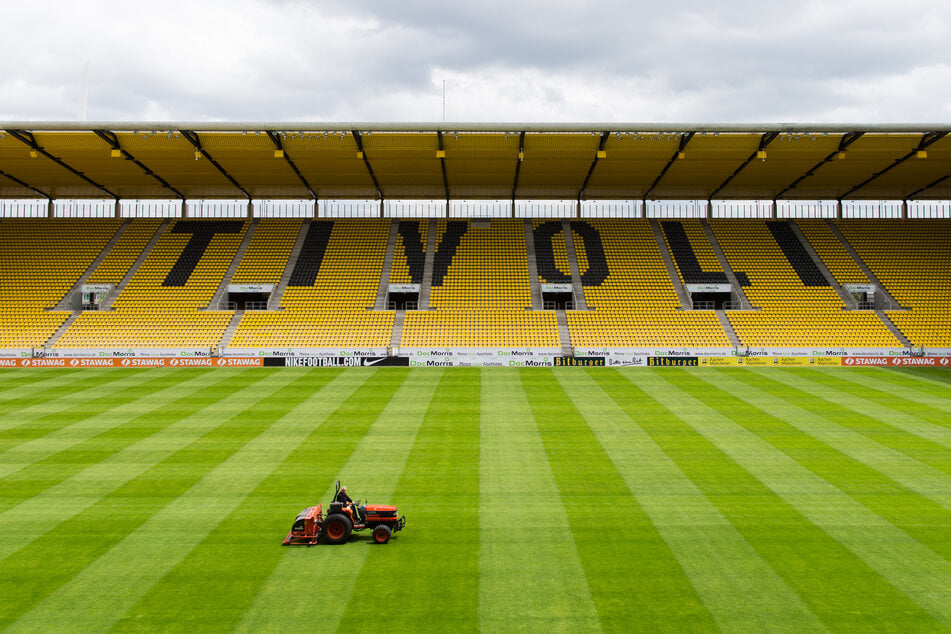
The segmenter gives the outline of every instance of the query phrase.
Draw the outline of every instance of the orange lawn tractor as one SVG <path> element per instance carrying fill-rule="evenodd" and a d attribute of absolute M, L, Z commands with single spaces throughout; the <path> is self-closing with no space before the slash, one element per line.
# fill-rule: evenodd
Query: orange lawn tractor
<path fill-rule="evenodd" d="M 324 518 L 322 504 L 306 508 L 298 514 L 290 531 L 283 541 L 281 545 L 316 545 L 322 537 L 326 544 L 341 544 L 346 542 L 353 532 L 367 530 L 371 531 L 373 541 L 378 544 L 386 544 L 393 533 L 402 530 L 406 522 L 405 516 L 399 516 L 395 506 L 383 505 L 360 505 L 360 500 L 353 504 L 346 504 L 334 501 L 330 503 L 328 515 Z M 340 481 L 337 481 L 334 500 L 340 490 Z"/>

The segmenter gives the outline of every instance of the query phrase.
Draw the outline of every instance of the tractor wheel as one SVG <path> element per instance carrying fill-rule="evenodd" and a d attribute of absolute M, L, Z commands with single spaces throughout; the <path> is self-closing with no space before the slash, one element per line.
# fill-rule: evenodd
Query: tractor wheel
<path fill-rule="evenodd" d="M 380 544 L 385 544 L 389 541 L 391 534 L 391 530 L 388 526 L 384 525 L 378 525 L 373 531 L 372 536 L 375 543 Z"/>
<path fill-rule="evenodd" d="M 352 524 L 350 519 L 345 515 L 337 513 L 327 517 L 324 521 L 322 530 L 326 543 L 331 544 L 338 544 L 345 543 L 351 535 L 352 529 Z"/>

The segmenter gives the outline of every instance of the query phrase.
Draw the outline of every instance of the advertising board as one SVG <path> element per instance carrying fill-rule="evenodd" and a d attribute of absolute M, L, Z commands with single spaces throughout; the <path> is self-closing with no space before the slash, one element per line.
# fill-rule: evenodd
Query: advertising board
<path fill-rule="evenodd" d="M 848 367 L 928 367 L 951 368 L 951 356 L 931 357 L 922 357 L 893 357 L 889 358 L 871 357 L 850 357 L 841 359 L 841 365 Z"/>
<path fill-rule="evenodd" d="M 229 348 L 220 349 L 220 356 L 225 357 L 260 357 L 264 358 L 273 357 L 293 358 L 302 357 L 384 357 L 388 354 L 386 348 L 363 348 L 359 349 L 343 348 Z"/>

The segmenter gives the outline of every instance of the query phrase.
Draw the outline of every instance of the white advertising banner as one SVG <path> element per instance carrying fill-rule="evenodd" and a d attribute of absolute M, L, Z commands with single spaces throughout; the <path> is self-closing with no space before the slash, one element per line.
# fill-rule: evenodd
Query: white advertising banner
<path fill-rule="evenodd" d="M 843 288 L 847 291 L 851 293 L 874 293 L 876 290 L 876 285 L 872 284 L 847 284 L 849 283 L 843 285 Z"/>
<path fill-rule="evenodd" d="M 34 358 L 211 358 L 211 351 L 207 349 L 153 348 L 101 349 L 69 349 L 57 348 L 52 350 L 34 350 Z"/>
<path fill-rule="evenodd" d="M 687 291 L 693 293 L 728 293 L 732 292 L 732 288 L 730 284 L 704 283 L 688 283 L 686 286 Z"/>
<path fill-rule="evenodd" d="M 97 293 L 104 294 L 109 292 L 113 288 L 113 284 L 82 284 L 81 287 L 81 293 Z"/>
<path fill-rule="evenodd" d="M 0 358 L 28 358 L 32 357 L 33 351 L 32 349 L 0 349 Z"/>
<path fill-rule="evenodd" d="M 541 285 L 541 289 L 543 293 L 570 293 L 574 290 L 571 284 L 563 283 L 546 283 Z"/>
<path fill-rule="evenodd" d="M 358 349 L 338 348 L 221 348 L 221 357 L 274 357 L 293 358 L 314 357 L 385 357 L 388 349 L 384 348 L 364 348 Z"/>
<path fill-rule="evenodd" d="M 420 292 L 421 284 L 410 284 L 407 283 L 403 284 L 388 284 L 388 292 L 393 293 L 416 293 Z"/>
<path fill-rule="evenodd" d="M 228 284 L 228 293 L 271 293 L 274 288 L 274 284 Z"/>
<path fill-rule="evenodd" d="M 733 348 L 716 347 L 710 348 L 668 348 L 664 349 L 650 348 L 587 348 L 576 346 L 574 350 L 576 356 L 615 357 L 683 357 L 706 356 L 734 356 L 737 351 Z"/>
<path fill-rule="evenodd" d="M 416 348 L 401 348 L 401 356 L 408 357 L 410 367 L 531 367 L 554 366 L 555 360 L 561 353 L 560 348 L 511 349 L 477 348 L 456 349 Z"/>

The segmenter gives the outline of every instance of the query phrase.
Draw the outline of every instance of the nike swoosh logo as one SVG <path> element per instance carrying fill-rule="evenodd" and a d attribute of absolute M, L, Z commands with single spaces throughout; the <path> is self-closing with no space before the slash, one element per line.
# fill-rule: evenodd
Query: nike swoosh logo
<path fill-rule="evenodd" d="M 366 359 L 364 359 L 364 366 L 371 366 L 381 362 L 385 359 L 381 358 L 373 361 L 370 361 Z"/>

